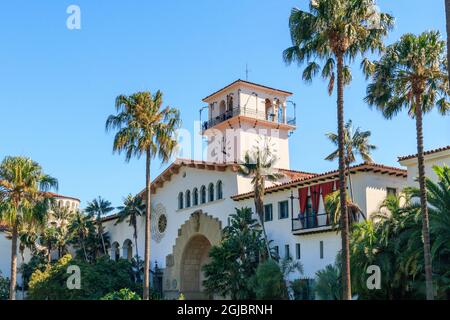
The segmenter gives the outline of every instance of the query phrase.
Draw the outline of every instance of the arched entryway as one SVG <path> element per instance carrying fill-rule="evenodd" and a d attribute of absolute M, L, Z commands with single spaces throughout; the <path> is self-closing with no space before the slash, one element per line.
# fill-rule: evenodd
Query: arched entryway
<path fill-rule="evenodd" d="M 202 285 L 204 278 L 202 268 L 209 260 L 209 252 L 211 247 L 219 244 L 222 239 L 222 227 L 219 219 L 210 216 L 199 210 L 191 214 L 190 218 L 183 224 L 179 228 L 177 238 L 171 254 L 167 255 L 166 260 L 166 267 L 164 270 L 163 290 L 166 299 L 177 299 L 182 292 L 186 299 L 205 299 L 209 298 L 203 291 Z M 206 196 L 206 188 L 203 186 L 204 191 Z"/>
<path fill-rule="evenodd" d="M 202 283 L 204 279 L 202 268 L 205 264 L 209 262 L 209 251 L 211 247 L 211 244 L 205 236 L 201 235 L 196 235 L 190 239 L 183 252 L 181 264 L 181 281 L 180 286 L 181 292 L 185 295 L 186 299 L 207 299 L 208 297 L 204 292 Z"/>

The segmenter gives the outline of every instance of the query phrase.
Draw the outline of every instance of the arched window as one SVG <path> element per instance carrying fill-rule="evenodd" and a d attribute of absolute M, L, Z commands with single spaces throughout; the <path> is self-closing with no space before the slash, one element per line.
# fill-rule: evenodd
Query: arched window
<path fill-rule="evenodd" d="M 216 195 L 217 200 L 219 200 L 223 199 L 223 185 L 221 180 L 220 179 L 217 183 L 216 187 L 217 197 Z"/>
<path fill-rule="evenodd" d="M 273 121 L 274 119 L 274 112 L 272 102 L 268 99 L 266 99 L 265 102 L 265 106 L 266 120 Z"/>
<path fill-rule="evenodd" d="M 202 204 L 206 203 L 206 187 L 204 186 L 202 186 L 200 190 L 200 203 Z"/>
<path fill-rule="evenodd" d="M 224 100 L 222 100 L 219 105 L 219 115 L 221 115 L 225 114 L 226 110 L 226 104 Z"/>
<path fill-rule="evenodd" d="M 186 208 L 192 207 L 191 206 L 191 194 L 190 190 L 187 190 L 185 194 L 185 202 Z"/>
<path fill-rule="evenodd" d="M 210 183 L 208 187 L 208 201 L 210 202 L 214 201 L 214 184 L 212 183 Z"/>
<path fill-rule="evenodd" d="M 179 210 L 183 209 L 183 194 L 181 191 L 178 196 L 178 208 Z"/>
<path fill-rule="evenodd" d="M 198 193 L 198 189 L 196 188 L 194 188 L 193 193 L 193 197 L 192 201 L 193 199 L 192 203 L 193 201 L 193 206 L 197 206 L 198 204 L 199 197 Z"/>
<path fill-rule="evenodd" d="M 120 258 L 120 249 L 119 244 L 118 242 L 114 242 L 112 245 L 111 252 L 111 259 L 115 261 L 118 261 Z"/>
<path fill-rule="evenodd" d="M 231 96 L 229 96 L 228 99 L 227 111 L 232 111 L 233 109 L 233 97 Z"/>
<path fill-rule="evenodd" d="M 123 246 L 123 254 L 122 256 L 123 258 L 129 260 L 127 261 L 131 261 L 133 257 L 133 245 L 131 240 L 128 239 L 124 241 Z"/>

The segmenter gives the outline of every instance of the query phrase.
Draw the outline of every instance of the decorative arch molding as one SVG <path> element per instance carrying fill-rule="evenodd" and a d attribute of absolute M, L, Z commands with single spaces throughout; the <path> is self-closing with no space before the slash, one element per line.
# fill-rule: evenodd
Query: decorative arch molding
<path fill-rule="evenodd" d="M 222 241 L 222 224 L 220 220 L 205 213 L 201 210 L 197 210 L 191 214 L 189 219 L 178 229 L 178 236 L 173 247 L 172 254 L 166 255 L 166 266 L 163 277 L 163 288 L 166 298 L 177 298 L 182 289 L 183 282 L 186 283 L 186 279 L 182 279 L 183 271 L 183 263 L 185 259 L 185 252 L 191 249 L 192 241 L 194 239 L 202 238 L 208 241 L 211 247 L 217 245 Z"/>

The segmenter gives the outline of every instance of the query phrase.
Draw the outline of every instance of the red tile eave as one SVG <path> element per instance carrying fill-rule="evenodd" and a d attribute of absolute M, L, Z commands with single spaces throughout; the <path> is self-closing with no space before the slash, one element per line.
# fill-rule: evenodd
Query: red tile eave
<path fill-rule="evenodd" d="M 314 184 L 314 183 L 323 182 L 327 180 L 332 180 L 338 178 L 338 170 L 337 170 L 302 178 L 292 181 L 266 188 L 265 193 L 268 194 L 285 190 L 295 187 Z M 407 171 L 399 168 L 387 166 L 379 164 L 369 164 L 365 163 L 351 167 L 351 173 L 362 172 L 371 172 L 399 176 L 405 178 L 407 177 Z M 237 201 L 253 198 L 253 192 L 249 192 L 243 194 L 235 195 L 230 198 Z"/>
<path fill-rule="evenodd" d="M 72 200 L 76 201 L 81 202 L 80 199 L 72 197 L 66 196 L 65 196 L 58 194 L 50 192 L 49 194 L 53 197 L 56 198 L 58 198 Z"/>
<path fill-rule="evenodd" d="M 425 156 L 441 152 L 443 151 L 450 150 L 450 145 L 443 147 L 427 151 L 424 152 L 424 154 Z M 398 161 L 403 161 L 412 159 L 417 158 L 417 154 L 412 154 L 414 155 L 411 155 L 400 157 L 399 156 Z"/>
<path fill-rule="evenodd" d="M 180 159 L 182 158 L 176 160 L 166 169 L 157 177 L 154 179 L 151 185 L 151 191 L 153 195 L 156 191 L 156 189 L 162 187 L 166 181 L 170 181 L 173 175 L 178 173 L 180 168 L 184 166 L 194 168 L 209 170 L 224 171 L 228 168 L 231 168 L 232 171 L 237 172 L 238 168 L 238 163 L 220 163 L 201 161 L 189 159 Z M 144 195 L 145 189 L 139 193 L 140 196 Z"/>

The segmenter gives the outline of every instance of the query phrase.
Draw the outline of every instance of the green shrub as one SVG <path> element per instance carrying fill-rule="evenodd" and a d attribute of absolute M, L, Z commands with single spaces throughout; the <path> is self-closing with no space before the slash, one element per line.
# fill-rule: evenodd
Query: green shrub
<path fill-rule="evenodd" d="M 288 298 L 287 289 L 282 270 L 276 261 L 272 260 L 268 260 L 268 261 L 261 263 L 256 270 L 256 274 L 253 280 L 254 290 L 256 294 L 256 298 L 259 300 L 283 300 Z"/>
<path fill-rule="evenodd" d="M 315 290 L 313 285 L 313 281 L 309 279 L 296 279 L 290 283 L 290 287 L 291 287 L 294 300 L 314 300 L 315 298 Z"/>
<path fill-rule="evenodd" d="M 0 300 L 7 300 L 9 297 L 9 291 L 10 281 L 8 278 L 4 278 L 1 273 L 1 270 L 0 272 Z"/>
<path fill-rule="evenodd" d="M 122 259 L 117 262 L 111 260 L 106 257 L 99 258 L 95 263 L 90 264 L 84 261 L 78 260 L 73 260 L 70 255 L 66 255 L 52 265 L 47 266 L 44 271 L 37 270 L 32 274 L 29 285 L 28 299 L 35 300 L 97 300 L 111 292 L 118 291 L 124 288 L 128 288 L 133 291 L 142 292 L 140 286 L 135 283 L 133 279 L 133 272 L 131 264 L 127 261 Z M 67 280 L 70 275 L 67 270 L 70 265 L 75 265 L 80 268 L 81 276 L 81 288 L 71 290 L 67 288 Z"/>
<path fill-rule="evenodd" d="M 109 293 L 103 297 L 102 296 L 101 300 L 141 300 L 141 297 L 136 293 L 127 288 L 125 289 L 121 289 L 121 290 Z"/>

